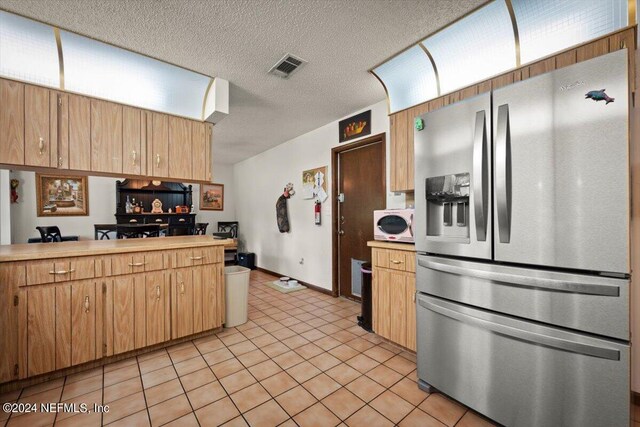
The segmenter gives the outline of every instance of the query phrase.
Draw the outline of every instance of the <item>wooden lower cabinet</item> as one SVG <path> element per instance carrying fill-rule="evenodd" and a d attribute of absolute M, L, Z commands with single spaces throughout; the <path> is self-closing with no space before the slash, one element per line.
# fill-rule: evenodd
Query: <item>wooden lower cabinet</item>
<path fill-rule="evenodd" d="M 106 299 L 105 352 L 107 356 L 123 353 L 165 341 L 169 339 L 169 310 L 168 273 L 160 271 L 157 272 L 119 276 L 106 281 L 105 287 Z"/>
<path fill-rule="evenodd" d="M 415 272 L 397 269 L 398 264 L 411 267 L 412 263 L 400 264 L 389 263 L 390 268 L 380 267 L 380 263 L 384 264 L 385 260 L 401 258 L 397 255 L 402 255 L 402 259 L 411 260 L 416 256 L 413 252 L 373 248 L 373 255 L 374 262 L 373 273 L 372 294 L 373 328 L 374 332 L 387 339 L 412 350 L 416 351 L 416 341 Z"/>
<path fill-rule="evenodd" d="M 49 285 L 30 288 L 26 289 L 27 305 L 26 345 L 27 359 L 27 376 L 32 376 L 83 363 L 102 357 L 99 347 L 102 340 L 102 294 L 96 281 L 92 280 L 85 280 L 59 285 Z"/>
<path fill-rule="evenodd" d="M 178 338 L 222 326 L 224 298 L 222 277 L 221 272 L 223 268 L 222 264 L 210 264 L 189 268 L 181 268 L 174 271 L 172 279 L 172 339 Z"/>

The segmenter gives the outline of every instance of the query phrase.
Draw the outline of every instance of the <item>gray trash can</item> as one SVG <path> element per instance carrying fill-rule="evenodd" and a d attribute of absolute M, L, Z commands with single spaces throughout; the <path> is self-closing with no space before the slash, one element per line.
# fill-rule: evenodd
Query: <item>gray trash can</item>
<path fill-rule="evenodd" d="M 250 276 L 250 269 L 240 266 L 225 266 L 225 327 L 234 327 L 246 323 L 248 319 L 248 295 Z"/>

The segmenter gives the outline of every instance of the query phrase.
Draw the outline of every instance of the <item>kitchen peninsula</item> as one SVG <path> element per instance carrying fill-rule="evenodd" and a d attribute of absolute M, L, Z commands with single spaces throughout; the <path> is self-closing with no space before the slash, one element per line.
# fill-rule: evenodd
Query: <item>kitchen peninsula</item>
<path fill-rule="evenodd" d="M 184 337 L 219 329 L 224 321 L 224 246 L 233 244 L 233 240 L 216 240 L 206 236 L 155 238 L 67 242 L 40 244 L 24 244 L 0 246 L 0 328 L 0 382 L 0 390 L 13 388 L 13 382 L 55 372 L 54 376 L 68 374 L 71 368 L 84 363 L 88 367 L 104 364 L 125 353 L 132 354 L 168 345 Z"/>

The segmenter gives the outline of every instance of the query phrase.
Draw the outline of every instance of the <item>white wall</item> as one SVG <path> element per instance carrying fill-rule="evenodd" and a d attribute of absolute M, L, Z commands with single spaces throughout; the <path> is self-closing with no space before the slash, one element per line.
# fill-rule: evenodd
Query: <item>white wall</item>
<path fill-rule="evenodd" d="M 35 227 L 41 225 L 55 225 L 59 226 L 63 235 L 78 235 L 82 240 L 94 238 L 94 224 L 103 223 L 114 223 L 116 206 L 115 183 L 120 178 L 88 177 L 89 216 L 61 217 L 38 217 L 36 210 L 36 194 L 35 173 L 26 171 L 12 171 L 9 176 L 20 180 L 18 203 L 11 204 L 10 208 L 11 228 L 11 243 L 26 243 L 29 237 L 40 237 Z M 199 185 L 194 185 L 193 198 L 198 222 L 209 222 L 208 234 L 213 231 L 218 220 L 235 220 L 235 207 L 231 165 L 220 165 L 214 164 L 213 176 L 215 182 L 225 184 L 225 210 L 221 212 L 203 211 L 198 210 L 199 190 Z M 5 219 L 0 204 L 0 214 L 4 225 Z M 0 178 L 0 184 L 4 183 Z"/>
<path fill-rule="evenodd" d="M 332 289 L 332 279 L 331 190 L 331 148 L 338 146 L 338 120 L 284 143 L 251 158 L 234 165 L 234 182 L 237 193 L 236 206 L 240 237 L 246 244 L 246 250 L 256 254 L 256 262 L 260 267 L 289 276 L 326 289 Z M 329 197 L 322 207 L 322 226 L 314 225 L 313 200 L 303 200 L 301 194 L 301 171 L 327 165 L 327 188 Z M 387 188 L 389 188 L 389 123 L 386 100 L 346 116 L 372 109 L 372 135 L 386 132 L 387 168 Z M 276 222 L 275 204 L 287 182 L 292 182 L 297 193 L 288 200 L 290 233 L 279 233 Z M 406 197 L 387 192 L 387 207 L 404 207 Z M 298 262 L 304 257 L 304 265 Z"/>

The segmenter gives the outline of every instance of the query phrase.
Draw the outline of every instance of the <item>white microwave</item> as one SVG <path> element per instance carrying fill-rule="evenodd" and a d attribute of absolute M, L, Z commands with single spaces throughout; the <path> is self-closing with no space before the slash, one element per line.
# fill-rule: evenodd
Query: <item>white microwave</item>
<path fill-rule="evenodd" d="M 374 211 L 374 240 L 405 242 L 410 243 L 414 242 L 413 225 L 414 209 L 389 209 L 385 210 L 378 210 Z"/>

